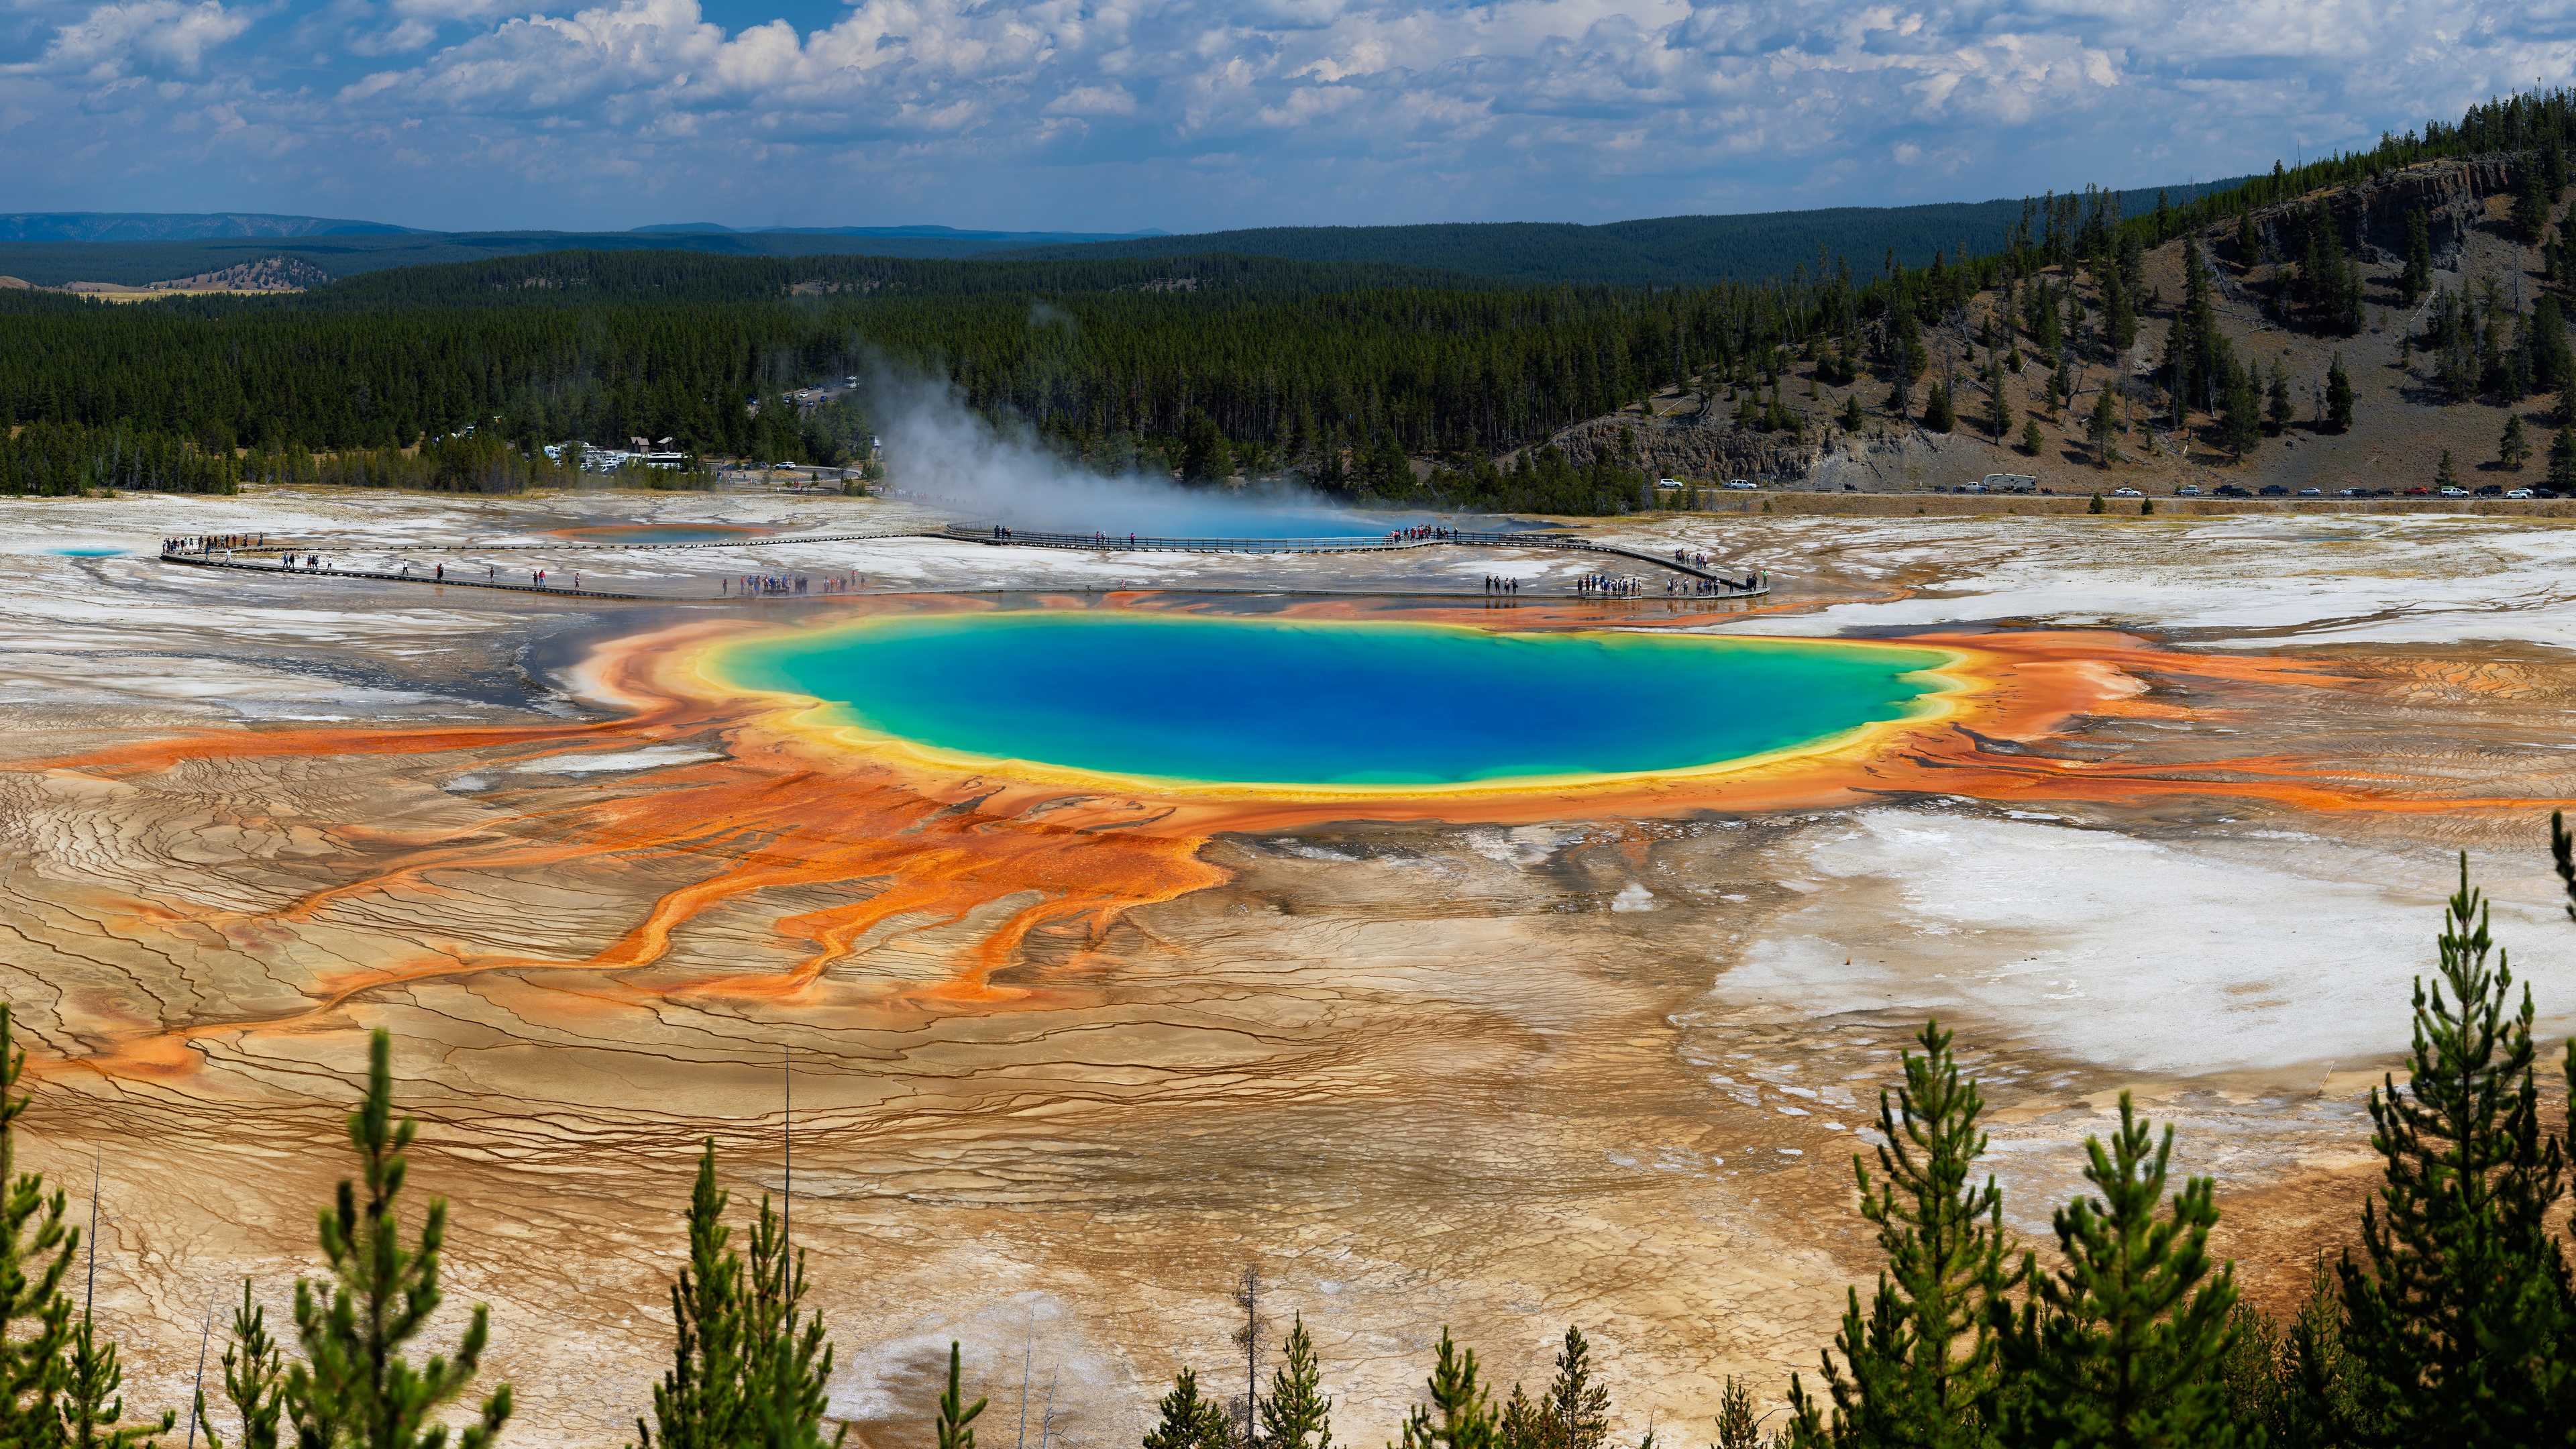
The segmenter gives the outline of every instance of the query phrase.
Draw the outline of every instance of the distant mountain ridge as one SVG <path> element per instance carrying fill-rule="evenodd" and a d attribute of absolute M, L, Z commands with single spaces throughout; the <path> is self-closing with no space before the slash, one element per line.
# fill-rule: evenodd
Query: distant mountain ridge
<path fill-rule="evenodd" d="M 411 234 L 413 229 L 370 221 L 249 213 L 176 214 L 158 213 L 61 212 L 57 213 L 0 213 L 0 241 L 98 243 L 177 241 L 223 238 L 274 238 Z"/>
<path fill-rule="evenodd" d="M 959 229 L 935 225 L 912 225 L 885 227 L 794 227 L 736 228 L 709 222 L 653 224 L 630 229 L 632 234 L 814 235 L 865 237 L 937 238 L 1029 246 L 1057 243 L 1085 243 L 1163 238 L 1171 233 L 1153 228 L 1122 233 L 1070 232 L 1023 232 Z"/>
<path fill-rule="evenodd" d="M 998 260 L 1128 259 L 1232 252 L 1300 261 L 1394 263 L 1521 283 L 1587 282 L 1620 285 L 1680 285 L 1771 277 L 1841 261 L 1864 273 L 1879 269 L 1891 251 L 1899 264 L 1919 268 L 1935 254 L 1991 251 L 2023 216 L 2022 198 L 1888 208 L 1850 207 L 1748 214 L 1679 216 L 1602 223 L 1448 223 L 1359 227 L 1278 227 L 1071 245 L 1049 245 L 991 254 Z M 2234 178 L 2179 186 L 2118 192 L 2123 215 L 2152 210 L 2160 194 L 2175 204 L 2241 183 Z"/>
<path fill-rule="evenodd" d="M 282 255 L 338 278 L 383 269 L 567 250 L 673 250 L 746 257 L 861 255 L 919 259 L 1134 260 L 1226 253 L 1299 262 L 1371 264 L 1512 284 L 1689 285 L 1790 275 L 1795 269 L 1847 263 L 1856 273 L 1873 273 L 1889 259 L 1918 268 L 1934 256 L 1992 250 L 2022 215 L 2022 199 L 1981 202 L 1642 219 L 1604 223 L 1456 223 L 1360 227 L 1277 227 L 1194 234 L 976 231 L 934 226 L 733 229 L 714 222 L 663 223 L 622 232 L 433 232 L 376 223 L 227 213 L 198 216 L 92 213 L 0 214 L 0 271 L 48 288 L 78 281 L 136 286 L 198 276 Z M 2175 203 L 2238 184 L 2242 178 L 2118 193 L 2124 214 L 2152 210 L 2160 193 Z M 205 229 L 196 234 L 141 237 L 134 231 L 184 225 Z M 247 230 L 254 225 L 309 230 Z"/>

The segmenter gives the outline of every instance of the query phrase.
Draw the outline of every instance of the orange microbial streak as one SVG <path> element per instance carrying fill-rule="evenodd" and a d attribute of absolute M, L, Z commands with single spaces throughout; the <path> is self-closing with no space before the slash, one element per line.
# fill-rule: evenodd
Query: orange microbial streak
<path fill-rule="evenodd" d="M 1530 782 L 1436 791 L 1303 789 L 1260 796 L 1051 778 L 1045 770 L 963 770 L 800 722 L 809 702 L 728 691 L 702 668 L 709 650 L 769 624 L 740 620 L 683 625 L 603 645 L 578 670 L 582 692 L 621 714 L 611 723 L 429 730 L 297 729 L 199 732 L 8 767 L 138 783 L 205 762 L 336 757 L 418 784 L 581 755 L 684 742 L 723 757 L 643 773 L 487 792 L 418 826 L 331 824 L 341 879 L 259 913 L 142 894 L 98 904 L 116 934 L 185 938 L 254 959 L 301 998 L 256 1017 L 173 1025 L 106 1008 L 82 1012 L 92 1068 L 145 1077 L 193 1070 L 192 1036 L 308 1022 L 371 990 L 486 973 L 576 973 L 602 1004 L 642 1006 L 671 995 L 740 999 L 857 1020 L 1012 1009 L 1080 993 L 1086 946 L 1048 973 L 1015 972 L 1033 931 L 1092 942 L 1128 913 L 1226 880 L 1199 852 L 1214 833 L 1290 830 L 1349 820 L 1510 823 L 1812 808 L 1917 792 L 2016 801 L 2138 802 L 2166 796 L 2258 797 L 2312 810 L 2434 810 L 2547 803 L 2429 797 L 2415 781 L 2364 778 L 2287 758 L 2227 758 L 2158 767 L 2067 758 L 2050 741 L 2075 716 L 2204 716 L 2281 693 L 2348 686 L 2317 663 L 2160 652 L 2126 636 L 2095 632 L 1912 636 L 1896 642 L 1951 652 L 1937 714 L 1870 726 L 1818 749 L 1669 777 Z M 607 937 L 559 954 L 494 948 L 492 931 L 416 924 L 449 916 L 415 909 L 400 929 L 367 926 L 381 911 L 478 898 L 470 883 L 510 875 L 618 880 L 628 914 Z M 1522 606 L 1501 617 L 1473 607 L 1420 609 L 1329 599 L 1286 609 L 1302 617 L 1389 616 L 1525 628 L 1618 626 L 1596 609 Z M 889 932 L 944 927 L 931 969 L 896 977 L 832 969 Z M 690 928 L 750 912 L 769 943 L 747 967 L 733 951 L 693 955 L 676 944 Z M 918 598 L 854 603 L 868 610 L 984 609 L 981 601 Z M 2197 709 L 2148 696 L 2157 679 L 2190 681 Z M 1187 607 L 1140 595 L 1063 607 Z M 317 968 L 309 943 L 326 934 L 345 945 Z"/>

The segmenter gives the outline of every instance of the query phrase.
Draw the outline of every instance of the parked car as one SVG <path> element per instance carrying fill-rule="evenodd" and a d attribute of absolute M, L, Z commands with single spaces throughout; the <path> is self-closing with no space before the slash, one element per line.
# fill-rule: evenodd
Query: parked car
<path fill-rule="evenodd" d="M 2356 487 L 2347 487 L 2336 491 L 2338 496 L 2358 498 L 2368 496 L 2367 490 Z"/>
<path fill-rule="evenodd" d="M 2140 490 L 2132 488 L 2123 487 L 2112 490 L 2109 496 L 2124 498 L 2135 498 L 2144 496 Z"/>
<path fill-rule="evenodd" d="M 2531 499 L 2534 495 L 2533 490 L 2528 488 L 2518 488 L 2504 492 L 2502 496 L 2508 499 Z"/>
<path fill-rule="evenodd" d="M 2440 496 L 2447 498 L 2462 498 L 2470 496 L 2468 490 L 2454 486 L 2447 486 L 2440 489 Z"/>
<path fill-rule="evenodd" d="M 2430 496 L 2430 489 L 2424 486 L 2419 485 L 2410 487 L 2404 490 L 2401 496 L 2408 497 L 2419 497 Z"/>
<path fill-rule="evenodd" d="M 2251 491 L 2235 484 L 2219 484 L 2213 490 L 2214 496 L 2229 498 L 2248 498 L 2254 496 Z"/>
<path fill-rule="evenodd" d="M 2536 499 L 2555 499 L 2566 496 L 2550 488 L 2537 486 L 2528 490 L 2531 496 Z"/>
<path fill-rule="evenodd" d="M 2321 489 L 2313 487 L 2298 489 L 2298 497 L 2320 497 L 2324 496 Z"/>
<path fill-rule="evenodd" d="M 1728 481 L 1724 486 L 1727 490 L 1753 490 L 1757 486 L 1748 480 L 1736 479 Z"/>
<path fill-rule="evenodd" d="M 2505 490 L 2501 484 L 2490 484 L 2478 487 L 2473 491 L 2473 496 L 2480 497 L 2503 497 Z"/>
<path fill-rule="evenodd" d="M 2196 484 L 2184 484 L 2175 489 L 2175 497 L 2199 497 L 2203 492 Z"/>
<path fill-rule="evenodd" d="M 2281 485 L 2266 485 L 2258 490 L 2259 495 L 2265 497 L 2275 497 L 2286 496 L 2290 490 Z"/>

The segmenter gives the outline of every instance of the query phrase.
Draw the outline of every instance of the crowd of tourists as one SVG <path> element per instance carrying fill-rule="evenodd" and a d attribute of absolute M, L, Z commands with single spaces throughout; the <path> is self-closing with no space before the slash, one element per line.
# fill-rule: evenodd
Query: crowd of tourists
<path fill-rule="evenodd" d="M 800 596 L 811 594 L 837 594 L 854 592 L 865 587 L 865 575 L 830 575 L 818 580 L 803 574 L 749 575 L 722 581 L 721 592 L 746 597 Z"/>
<path fill-rule="evenodd" d="M 265 533 L 244 533 L 245 534 L 197 535 L 164 538 L 161 553 L 210 553 L 220 550 L 265 547 Z"/>
<path fill-rule="evenodd" d="M 1577 591 L 1582 594 L 1615 597 L 1630 597 L 1642 595 L 1645 591 L 1643 581 L 1630 576 L 1602 574 L 1586 574 L 1577 581 Z"/>
<path fill-rule="evenodd" d="M 1489 594 L 1498 593 L 1518 593 L 1520 586 L 1520 579 L 1489 575 L 1484 578 L 1484 591 Z"/>

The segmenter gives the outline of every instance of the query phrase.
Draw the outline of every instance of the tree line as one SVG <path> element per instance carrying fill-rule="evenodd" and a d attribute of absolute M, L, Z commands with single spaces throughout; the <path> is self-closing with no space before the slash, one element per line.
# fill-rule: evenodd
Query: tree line
<path fill-rule="evenodd" d="M 1938 252 L 1921 268 L 1819 255 L 1779 277 L 1696 286 L 1494 285 L 1403 267 L 1242 257 L 1013 261 L 726 257 L 663 251 L 559 252 L 375 273 L 279 298 L 178 298 L 130 308 L 43 293 L 0 293 L 0 424 L 74 428 L 0 486 L 40 492 L 73 473 L 144 479 L 114 486 L 216 487 L 227 454 L 388 452 L 465 434 L 501 437 L 524 453 L 565 440 L 671 436 L 700 454 L 844 463 L 849 429 L 816 428 L 784 394 L 805 383 L 889 364 L 946 379 L 975 407 L 1028 420 L 1073 459 L 1193 474 L 1182 460 L 1213 429 L 1232 461 L 1382 497 L 1421 493 L 1386 458 L 1433 459 L 1464 488 L 1508 474 L 1495 460 L 1543 449 L 1553 434 L 1678 384 L 1774 391 L 1769 403 L 1738 410 L 1749 426 L 1805 429 L 1776 391 L 1794 360 L 1837 382 L 1870 368 L 1889 383 L 1888 411 L 1938 422 L 1968 413 L 1954 359 L 2001 318 L 2013 373 L 2029 341 L 2057 403 L 2071 401 L 2079 369 L 2133 343 L 2141 315 L 2164 304 L 2142 284 L 2146 250 L 2233 218 L 2243 259 L 2281 262 L 2267 305 L 2281 318 L 2338 334 L 2358 328 L 2363 300 L 2355 244 L 2320 206 L 2255 223 L 2253 211 L 2396 165 L 2520 147 L 2518 221 L 2539 241 L 2565 170 L 2569 93 L 2549 90 L 2502 98 L 2357 155 L 2323 159 L 2132 217 L 2100 188 L 2028 201 L 1992 251 Z M 2185 361 L 2161 375 L 2179 423 L 2195 408 L 2227 421 L 2245 400 L 2211 323 L 2194 311 Z M 1617 508 L 1635 493 L 1625 481 L 1530 491 Z M 2406 286 L 2429 281 L 2429 256 L 2410 232 Z M 1936 333 L 1949 363 L 1916 412 Z M 2484 344 L 2457 327 L 2434 340 L 2450 353 Z"/>
<path fill-rule="evenodd" d="M 2123 1092 L 2116 1129 L 2086 1141 L 2088 1191 L 2055 1211 L 2053 1256 L 2013 1240 L 1995 1179 L 1975 1177 L 1987 1147 L 1981 1094 L 1938 1023 L 1926 1023 L 1902 1059 L 1903 1084 L 1881 1096 L 1874 1152 L 1853 1157 L 1860 1215 L 1874 1226 L 1884 1265 L 1868 1290 L 1850 1289 L 1835 1342 L 1768 1412 L 1738 1380 L 1723 1383 L 1713 1449 L 2053 1449 L 2095 1445 L 2310 1449 L 2564 1444 L 2576 1419 L 2576 1292 L 2559 1230 L 2571 1144 L 2543 1127 L 2531 991 L 2520 992 L 2462 856 L 2459 888 L 2446 903 L 2431 980 L 2416 979 L 2407 1083 L 2388 1077 L 2369 1099 L 2382 1175 L 2348 1248 L 2317 1261 L 2307 1298 L 2280 1323 L 2248 1305 L 2207 1241 L 2220 1216 L 2211 1178 L 2171 1182 L 2172 1127 L 2157 1133 Z M 403 1199 L 416 1123 L 392 1111 L 390 1039 L 377 1029 L 348 1139 L 359 1167 L 318 1217 L 323 1272 L 296 1281 L 291 1346 L 271 1331 L 246 1279 L 221 1362 L 219 1415 L 199 1387 L 188 1429 L 219 1449 L 442 1449 L 461 1406 L 460 1449 L 490 1446 L 515 1409 L 510 1385 L 471 1397 L 489 1341 L 488 1309 L 477 1304 L 451 1351 L 424 1353 L 419 1340 L 438 1307 L 448 1208 L 432 1198 L 413 1232 Z M 671 1359 L 636 1426 L 641 1449 L 838 1449 L 848 1432 L 826 1413 L 834 1350 L 779 1207 L 764 1194 L 739 1244 L 710 1138 L 685 1208 L 689 1260 L 670 1287 Z M 173 1432 L 177 1414 L 127 1421 L 117 1347 L 67 1286 L 84 1241 L 63 1190 L 15 1167 L 24 1057 L 0 1008 L 0 1444 L 140 1449 Z M 1537 1398 L 1486 1378 L 1474 1352 L 1443 1331 L 1420 1402 L 1400 1422 L 1403 1449 L 1609 1449 L 1609 1391 L 1594 1380 L 1585 1336 L 1567 1329 L 1552 1382 Z M 1259 1390 L 1260 1280 L 1248 1270 L 1238 1293 L 1246 1393 L 1233 1410 L 1180 1371 L 1141 1449 L 1333 1449 L 1325 1371 L 1301 1317 L 1293 1320 L 1267 1393 Z M 971 1449 L 982 1400 L 966 1404 L 958 1345 L 933 1416 L 940 1449 Z M 2576 920 L 2576 842 L 2553 816 L 2552 851 Z"/>

